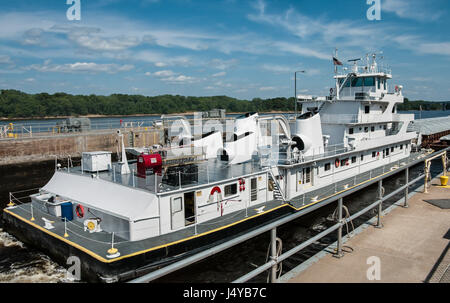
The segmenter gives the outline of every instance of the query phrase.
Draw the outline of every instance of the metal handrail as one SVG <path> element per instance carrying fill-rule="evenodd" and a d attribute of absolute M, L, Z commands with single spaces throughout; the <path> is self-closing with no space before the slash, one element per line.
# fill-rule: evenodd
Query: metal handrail
<path fill-rule="evenodd" d="M 318 203 L 275 221 L 251 231 L 245 234 L 184 259 L 130 281 L 128 283 L 138 283 L 149 282 L 192 264 L 212 255 L 220 252 L 278 227 L 292 221 L 317 209 L 339 200 L 340 199 L 375 183 L 379 183 L 379 191 L 382 189 L 380 182 L 384 179 L 398 173 L 403 170 L 406 170 L 406 176 L 408 176 L 409 168 L 418 164 L 442 152 L 440 151 L 428 155 L 420 159 L 415 160 L 404 166 L 363 183 L 348 190 L 328 198 Z M 338 229 L 358 216 L 360 216 L 362 211 L 366 212 L 371 209 L 377 206 L 381 206 L 382 202 L 390 198 L 397 193 L 404 190 L 407 198 L 407 191 L 410 185 L 415 183 L 425 176 L 422 175 L 410 181 L 403 186 L 395 190 L 395 192 L 389 194 L 384 197 L 379 193 L 379 198 L 372 204 L 361 211 L 340 222 L 305 242 L 285 253 L 279 256 L 274 258 L 269 262 L 233 282 L 245 282 L 268 269 L 275 267 L 278 263 L 324 236 Z M 381 212 L 379 211 L 378 215 L 380 219 Z M 448 146 L 445 150 L 450 150 Z"/>

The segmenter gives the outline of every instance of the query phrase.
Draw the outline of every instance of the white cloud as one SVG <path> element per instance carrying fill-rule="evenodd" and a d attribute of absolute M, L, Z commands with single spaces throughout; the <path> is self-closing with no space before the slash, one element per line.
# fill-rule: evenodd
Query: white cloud
<path fill-rule="evenodd" d="M 171 83 L 181 83 L 179 84 L 186 83 L 192 83 L 197 81 L 197 79 L 193 77 L 182 75 L 178 75 L 160 79 L 163 81 Z"/>
<path fill-rule="evenodd" d="M 293 72 L 293 68 L 291 66 L 287 66 L 272 64 L 263 64 L 261 67 L 266 70 L 277 73 L 286 73 Z"/>
<path fill-rule="evenodd" d="M 221 70 L 223 70 L 231 68 L 237 65 L 239 61 L 236 59 L 223 60 L 221 59 L 212 59 L 208 64 L 208 66 Z"/>
<path fill-rule="evenodd" d="M 175 73 L 173 71 L 169 70 L 162 70 L 160 71 L 154 72 L 153 75 L 157 77 L 167 77 L 175 75 Z"/>
<path fill-rule="evenodd" d="M 221 77 L 226 75 L 226 72 L 224 71 L 220 72 L 219 72 L 212 75 L 212 77 Z"/>
<path fill-rule="evenodd" d="M 272 86 L 268 86 L 264 87 L 260 87 L 259 90 L 262 91 L 272 91 L 277 90 L 277 88 Z"/>
<path fill-rule="evenodd" d="M 443 15 L 443 11 L 430 9 L 431 5 L 433 1 L 428 0 L 424 2 L 419 1 L 401 0 L 383 0 L 381 7 L 382 13 L 387 12 L 396 14 L 399 18 L 405 18 L 423 21 L 434 21 L 438 19 Z"/>
<path fill-rule="evenodd" d="M 45 44 L 42 38 L 43 30 L 39 28 L 33 28 L 31 29 L 26 31 L 23 36 L 24 36 L 24 40 L 22 42 L 23 44 L 28 45 L 45 45 Z"/>
<path fill-rule="evenodd" d="M 428 54 L 437 55 L 450 56 L 450 42 L 446 41 L 442 42 L 431 42 L 423 41 L 422 37 L 415 35 L 399 35 L 394 38 L 395 42 L 402 48 L 416 52 L 422 54 Z"/>
<path fill-rule="evenodd" d="M 0 55 L 0 64 L 11 64 L 13 63 L 10 57 L 6 55 Z"/>
<path fill-rule="evenodd" d="M 113 73 L 129 71 L 135 67 L 133 65 L 103 64 L 99 64 L 91 62 L 78 62 L 71 64 L 51 64 L 48 61 L 43 64 L 44 65 L 34 64 L 24 68 L 27 70 L 35 70 L 41 72 L 49 72 L 72 73 L 82 72 L 95 73 Z"/>

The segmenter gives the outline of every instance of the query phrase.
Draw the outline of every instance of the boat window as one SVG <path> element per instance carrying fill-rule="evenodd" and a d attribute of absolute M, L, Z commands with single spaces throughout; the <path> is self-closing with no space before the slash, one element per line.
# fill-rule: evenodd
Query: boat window
<path fill-rule="evenodd" d="M 400 145 L 400 150 L 404 149 L 403 148 L 403 144 Z"/>
<path fill-rule="evenodd" d="M 377 88 L 380 89 L 380 85 L 381 79 L 379 76 L 377 79 Z"/>
<path fill-rule="evenodd" d="M 173 198 L 171 202 L 171 209 L 172 213 L 180 212 L 182 209 L 182 198 L 180 197 L 176 197 L 178 198 Z"/>
<path fill-rule="evenodd" d="M 344 166 L 348 164 L 348 160 L 350 159 L 346 158 L 344 159 L 342 159 L 340 164 L 342 165 L 340 166 Z"/>
<path fill-rule="evenodd" d="M 326 163 L 324 166 L 324 170 L 327 171 L 329 171 L 331 168 L 331 164 L 330 163 Z"/>
<path fill-rule="evenodd" d="M 353 134 L 354 133 L 354 129 L 353 128 L 349 128 L 349 134 Z"/>
<path fill-rule="evenodd" d="M 396 106 L 397 105 L 393 106 L 392 111 L 392 113 L 395 113 L 396 111 Z"/>
<path fill-rule="evenodd" d="M 361 156 L 360 160 L 363 161 L 364 157 L 364 155 L 362 153 Z"/>
<path fill-rule="evenodd" d="M 359 87 L 363 86 L 363 78 L 359 77 L 352 79 L 352 81 L 351 86 L 354 87 Z"/>
<path fill-rule="evenodd" d="M 375 130 L 375 126 L 371 126 L 371 132 L 374 132 Z"/>
<path fill-rule="evenodd" d="M 384 90 L 388 89 L 386 88 L 387 84 L 386 83 L 386 79 L 383 79 Z"/>
<path fill-rule="evenodd" d="M 368 132 L 368 127 L 365 127 L 364 130 L 366 132 Z"/>
<path fill-rule="evenodd" d="M 352 163 L 356 163 L 356 158 L 357 160 L 356 156 L 353 156 L 351 159 Z"/>
<path fill-rule="evenodd" d="M 394 152 L 394 147 L 391 147 L 391 152 Z"/>
<path fill-rule="evenodd" d="M 375 158 L 376 156 L 376 151 L 373 151 L 372 154 L 372 158 Z"/>
<path fill-rule="evenodd" d="M 350 79 L 348 79 L 345 84 L 344 87 L 350 87 Z"/>
<path fill-rule="evenodd" d="M 365 106 L 365 114 L 371 113 L 370 112 L 370 106 L 366 105 L 368 106 Z"/>
<path fill-rule="evenodd" d="M 364 86 L 373 86 L 375 85 L 375 81 L 374 77 L 365 77 L 364 80 Z"/>
<path fill-rule="evenodd" d="M 225 197 L 226 197 L 237 194 L 237 184 L 235 183 L 232 184 L 228 185 L 227 184 L 224 188 L 224 193 Z"/>

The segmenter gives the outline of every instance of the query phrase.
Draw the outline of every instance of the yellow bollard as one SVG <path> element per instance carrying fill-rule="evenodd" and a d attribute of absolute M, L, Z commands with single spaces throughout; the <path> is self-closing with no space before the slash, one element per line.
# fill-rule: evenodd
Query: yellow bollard
<path fill-rule="evenodd" d="M 11 200 L 7 205 L 9 207 L 11 207 L 15 205 Z"/>
<path fill-rule="evenodd" d="M 447 186 L 448 182 L 448 177 L 446 176 L 442 176 L 440 177 L 441 185 L 442 186 Z"/>
<path fill-rule="evenodd" d="M 118 252 L 118 249 L 113 247 L 111 248 L 107 251 L 108 253 L 108 254 L 112 255 Z"/>

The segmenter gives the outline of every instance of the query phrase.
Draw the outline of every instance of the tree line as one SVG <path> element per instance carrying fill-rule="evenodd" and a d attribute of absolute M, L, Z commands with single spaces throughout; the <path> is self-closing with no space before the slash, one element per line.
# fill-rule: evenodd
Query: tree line
<path fill-rule="evenodd" d="M 25 117 L 29 118 L 34 117 L 78 116 L 87 115 L 122 115 L 145 114 L 168 114 L 210 110 L 216 108 L 222 108 L 229 112 L 245 112 L 294 111 L 294 98 L 279 98 L 265 99 L 255 98 L 251 100 L 241 100 L 225 96 L 198 97 L 174 95 L 146 96 L 138 95 L 114 94 L 109 96 L 89 95 L 74 95 L 63 93 L 47 94 L 49 93 L 29 94 L 15 90 L 1 90 L 0 99 L 0 117 L 15 118 Z"/>
<path fill-rule="evenodd" d="M 89 95 L 74 95 L 63 93 L 47 94 L 49 93 L 29 94 L 15 90 L 1 90 L 0 99 L 0 117 L 11 118 L 32 118 L 66 116 L 101 115 L 166 114 L 211 110 L 215 108 L 221 108 L 229 112 L 264 112 L 277 111 L 294 112 L 294 98 L 275 98 L 265 99 L 255 98 L 251 100 L 242 100 L 225 96 L 196 97 L 190 96 L 170 95 L 150 96 L 119 94 L 113 94 L 109 96 Z M 421 105 L 423 110 L 431 110 L 450 109 L 450 102 L 410 101 L 405 98 L 405 103 L 398 105 L 398 110 L 419 110 Z"/>
<path fill-rule="evenodd" d="M 439 102 L 427 101 L 421 100 L 411 101 L 407 98 L 405 98 L 403 104 L 398 104 L 397 109 L 401 111 L 416 110 L 450 110 L 450 101 L 443 101 Z"/>

